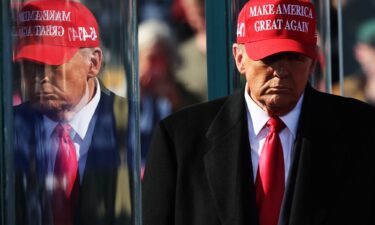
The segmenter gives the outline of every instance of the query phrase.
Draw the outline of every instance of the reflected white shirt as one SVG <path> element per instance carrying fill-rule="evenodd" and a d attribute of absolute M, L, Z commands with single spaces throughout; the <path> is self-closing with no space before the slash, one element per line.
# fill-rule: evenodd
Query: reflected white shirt
<path fill-rule="evenodd" d="M 66 122 L 72 127 L 74 131 L 71 135 L 76 151 L 79 169 L 80 181 L 82 181 L 84 168 L 86 163 L 87 155 L 91 141 L 93 133 L 93 129 L 89 130 L 89 126 L 99 102 L 101 94 L 100 84 L 96 78 L 96 90 L 95 94 L 89 103 L 85 105 L 82 109 L 77 112 L 71 120 Z M 53 176 L 54 165 L 57 151 L 57 143 L 53 136 L 53 132 L 55 128 L 58 123 L 52 120 L 45 116 L 43 116 L 43 123 L 45 131 L 45 135 L 47 155 L 48 159 L 47 166 L 48 173 L 47 178 Z"/>
<path fill-rule="evenodd" d="M 269 128 L 265 126 L 270 117 L 252 100 L 247 91 L 247 84 L 244 92 L 247 106 L 247 118 L 249 137 L 251 151 L 252 169 L 253 169 L 254 181 L 255 183 L 258 166 L 259 157 L 261 153 Z M 287 183 L 293 152 L 293 147 L 297 132 L 299 115 L 300 115 L 302 103 L 304 95 L 302 95 L 295 106 L 292 111 L 285 115 L 280 117 L 286 126 L 286 128 L 281 131 L 279 135 L 283 149 L 284 160 L 285 170 L 285 186 Z"/>

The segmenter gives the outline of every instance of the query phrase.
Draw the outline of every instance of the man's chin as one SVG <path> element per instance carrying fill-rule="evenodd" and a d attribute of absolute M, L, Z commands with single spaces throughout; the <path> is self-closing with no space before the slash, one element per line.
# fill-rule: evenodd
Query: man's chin
<path fill-rule="evenodd" d="M 293 100 L 287 101 L 283 98 L 284 97 L 278 96 L 280 98 L 276 98 L 269 102 L 266 106 L 266 107 L 269 112 L 269 114 L 280 116 L 282 116 L 286 114 L 292 110 L 295 106 L 297 102 L 298 101 L 291 101 Z"/>
<path fill-rule="evenodd" d="M 44 115 L 45 115 L 53 120 L 62 120 L 63 118 L 64 111 L 62 106 L 57 104 L 53 104 L 52 102 L 35 102 L 33 103 L 32 104 L 33 108 L 34 108 L 39 112 Z"/>

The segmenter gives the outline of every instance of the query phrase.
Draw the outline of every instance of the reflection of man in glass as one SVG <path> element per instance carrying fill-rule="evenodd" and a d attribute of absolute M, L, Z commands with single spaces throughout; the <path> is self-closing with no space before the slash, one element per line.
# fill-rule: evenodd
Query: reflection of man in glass
<path fill-rule="evenodd" d="M 121 216 L 121 208 L 115 208 L 118 171 L 120 163 L 119 143 L 116 137 L 118 133 L 113 107 L 115 102 L 122 100 L 104 88 L 96 78 L 102 66 L 103 55 L 100 47 L 98 26 L 96 20 L 90 11 L 80 3 L 71 1 L 32 1 L 25 5 L 18 14 L 16 31 L 17 37 L 14 59 L 20 63 L 27 101 L 14 109 L 15 132 L 16 184 L 17 224 L 43 223 L 42 224 L 112 224 Z"/>

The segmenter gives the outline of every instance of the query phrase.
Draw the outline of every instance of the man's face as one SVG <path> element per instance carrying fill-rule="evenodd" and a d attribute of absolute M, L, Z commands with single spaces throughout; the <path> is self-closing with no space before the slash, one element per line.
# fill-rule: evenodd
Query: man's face
<path fill-rule="evenodd" d="M 206 29 L 205 18 L 205 5 L 204 0 L 183 0 L 181 3 L 186 16 L 187 21 L 190 26 L 196 31 L 201 32 L 205 30 Z"/>
<path fill-rule="evenodd" d="M 354 50 L 355 56 L 358 62 L 360 63 L 362 71 L 366 77 L 365 93 L 366 97 L 367 100 L 372 103 L 375 102 L 375 62 L 374 64 L 375 56 L 375 47 L 369 44 L 365 43 L 357 43 L 354 48 Z"/>
<path fill-rule="evenodd" d="M 309 76 L 314 68 L 315 62 L 310 58 L 299 53 L 287 52 L 275 54 L 258 61 L 255 61 L 248 58 L 244 48 L 235 50 L 234 51 L 237 66 L 241 74 L 245 75 L 248 87 L 248 92 L 253 100 L 265 111 L 270 115 L 277 115 L 281 116 L 286 114 L 292 110 L 298 101 L 308 81 Z M 242 54 L 239 58 L 238 54 Z"/>
<path fill-rule="evenodd" d="M 80 51 L 78 51 L 71 60 L 64 64 L 58 66 L 54 66 L 36 63 L 28 61 L 23 61 L 21 65 L 23 76 L 25 80 L 26 90 L 27 95 L 34 106 L 53 119 L 60 119 L 61 115 L 67 111 L 71 111 L 77 106 L 86 104 L 88 100 L 88 91 L 87 87 L 88 83 L 88 73 L 90 66 L 90 60 Z"/>
<path fill-rule="evenodd" d="M 154 92 L 158 85 L 160 85 L 165 82 L 169 79 L 171 65 L 168 64 L 168 54 L 166 51 L 166 47 L 162 43 L 158 43 L 150 47 L 147 47 L 140 49 L 139 56 L 139 76 L 141 88 L 149 92 Z"/>

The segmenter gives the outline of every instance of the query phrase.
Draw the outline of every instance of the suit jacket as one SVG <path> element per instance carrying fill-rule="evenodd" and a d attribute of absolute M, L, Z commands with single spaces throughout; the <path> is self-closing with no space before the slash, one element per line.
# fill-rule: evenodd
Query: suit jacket
<path fill-rule="evenodd" d="M 258 225 L 257 211 L 255 203 L 255 190 L 251 162 L 244 94 L 244 90 L 231 96 L 185 109 L 163 120 L 157 127 L 147 161 L 143 184 L 143 213 L 144 225 Z M 317 92 L 307 84 L 299 122 L 298 132 L 293 149 L 294 156 L 282 206 L 282 210 L 279 220 L 279 225 L 320 225 L 324 224 L 353 225 L 365 225 L 375 224 L 375 160 L 374 127 L 375 110 L 368 105 L 355 100 Z"/>
<path fill-rule="evenodd" d="M 101 98 L 88 128 L 94 130 L 89 150 L 82 181 L 79 191 L 79 201 L 75 215 L 75 224 L 84 225 L 101 224 L 99 225 L 116 224 L 116 218 L 120 218 L 124 221 L 129 220 L 129 215 L 122 215 L 120 210 L 116 215 L 115 208 L 116 196 L 119 183 L 126 185 L 128 191 L 130 185 L 129 180 L 119 182 L 119 171 L 120 165 L 124 163 L 120 159 L 120 153 L 119 138 L 125 139 L 125 136 L 119 137 L 118 123 L 123 121 L 116 121 L 114 113 L 114 103 L 119 98 L 107 90 L 102 88 Z M 17 224 L 52 224 L 52 220 L 51 204 L 46 191 L 46 156 L 45 152 L 48 151 L 43 145 L 43 141 L 44 133 L 42 115 L 32 109 L 28 102 L 14 108 L 14 142 L 15 164 L 16 214 L 16 218 Z"/>

